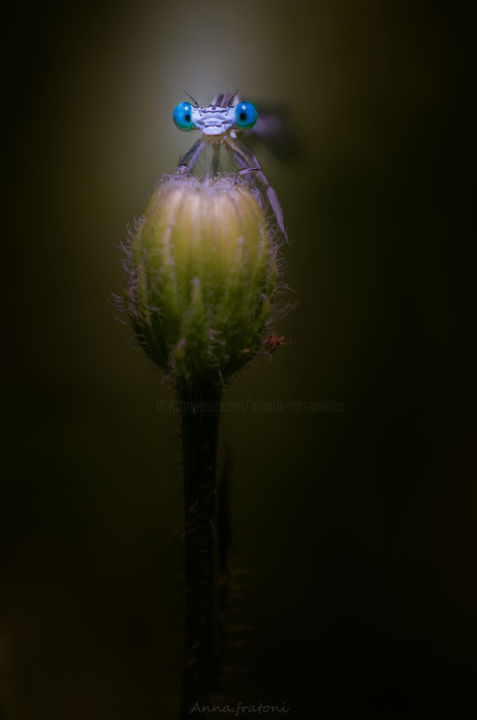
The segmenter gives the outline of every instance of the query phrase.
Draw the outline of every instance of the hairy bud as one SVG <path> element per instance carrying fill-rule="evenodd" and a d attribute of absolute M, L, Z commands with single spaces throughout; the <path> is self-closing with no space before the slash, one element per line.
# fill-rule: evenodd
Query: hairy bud
<path fill-rule="evenodd" d="M 127 308 L 132 326 L 144 350 L 157 365 L 174 379 L 179 389 L 190 392 L 204 384 L 221 384 L 246 365 L 267 337 L 277 282 L 277 247 L 263 211 L 246 185 L 231 178 L 203 179 L 176 176 L 161 181 L 154 191 L 145 212 L 129 240 L 126 263 L 130 280 L 127 299 Z"/>

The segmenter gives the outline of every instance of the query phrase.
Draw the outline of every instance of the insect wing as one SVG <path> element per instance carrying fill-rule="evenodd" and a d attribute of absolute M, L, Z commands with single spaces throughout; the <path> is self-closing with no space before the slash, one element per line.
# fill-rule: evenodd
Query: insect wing
<path fill-rule="evenodd" d="M 257 103 L 258 117 L 256 124 L 252 129 L 244 132 L 243 138 L 253 152 L 258 146 L 263 146 L 280 161 L 290 162 L 299 158 L 301 154 L 301 149 L 292 125 L 289 111 L 285 107 Z"/>

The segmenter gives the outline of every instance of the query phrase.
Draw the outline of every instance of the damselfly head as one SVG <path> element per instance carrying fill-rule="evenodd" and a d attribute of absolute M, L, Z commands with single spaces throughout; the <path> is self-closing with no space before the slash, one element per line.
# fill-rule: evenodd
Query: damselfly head
<path fill-rule="evenodd" d="M 216 105 L 212 105 L 205 107 L 194 107 L 190 102 L 181 102 L 175 108 L 173 114 L 174 123 L 181 130 L 186 131 L 197 129 L 207 136 L 217 136 L 225 133 L 233 128 L 246 129 L 253 127 L 257 120 L 258 114 L 254 104 L 247 102 L 241 102 L 232 107 L 224 107 Z"/>

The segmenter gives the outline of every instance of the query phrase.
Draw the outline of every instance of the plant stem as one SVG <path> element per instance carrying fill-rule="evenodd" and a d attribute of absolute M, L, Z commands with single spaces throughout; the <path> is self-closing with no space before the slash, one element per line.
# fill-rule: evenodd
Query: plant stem
<path fill-rule="evenodd" d="M 230 580 L 229 554 L 231 542 L 230 505 L 231 463 L 230 453 L 227 451 L 218 489 L 217 528 L 218 539 L 219 605 L 219 642 L 220 652 L 223 652 L 226 635 L 225 615 L 229 607 Z"/>
<path fill-rule="evenodd" d="M 215 683 L 218 670 L 218 620 L 217 605 L 218 583 L 216 524 L 217 510 L 216 465 L 221 388 L 214 385 L 207 385 L 194 397 L 182 392 L 182 439 L 184 476 L 185 542 L 185 633 L 182 717 L 188 719 L 192 707 L 197 703 L 207 705 L 209 695 Z"/>

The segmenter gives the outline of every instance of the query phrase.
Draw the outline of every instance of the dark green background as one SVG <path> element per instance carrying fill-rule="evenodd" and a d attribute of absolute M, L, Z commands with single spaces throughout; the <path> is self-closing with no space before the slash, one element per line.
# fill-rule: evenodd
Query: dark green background
<path fill-rule="evenodd" d="M 0 715 L 3 720 L 145 720 L 174 718 L 180 687 L 182 612 L 182 501 L 177 417 L 157 410 L 169 392 L 116 320 L 110 296 L 122 286 L 117 246 L 130 219 L 140 215 L 157 178 L 172 170 L 192 139 L 174 129 L 170 113 L 185 89 L 205 103 L 219 90 L 239 88 L 245 97 L 283 103 L 292 109 L 304 153 L 291 167 L 282 167 L 264 152 L 259 157 L 284 206 L 289 237 L 287 280 L 300 304 L 276 329 L 293 341 L 270 361 L 264 356 L 233 383 L 226 400 L 336 400 L 344 403 L 344 413 L 234 412 L 222 417 L 221 456 L 229 449 L 233 470 L 234 588 L 233 624 L 249 628 L 235 633 L 225 665 L 233 669 L 223 688 L 229 701 L 289 704 L 289 718 L 424 718 L 441 710 L 449 717 L 470 718 L 475 711 L 476 580 L 475 401 L 472 393 L 475 280 L 470 189 L 473 127 L 469 111 L 476 84 L 469 76 L 475 20 L 456 4 L 437 2 L 270 1 L 153 3 L 23 3 L 3 24 L 4 174 L 3 253 L 9 262 L 3 274 L 4 473 L 1 486 Z"/>

